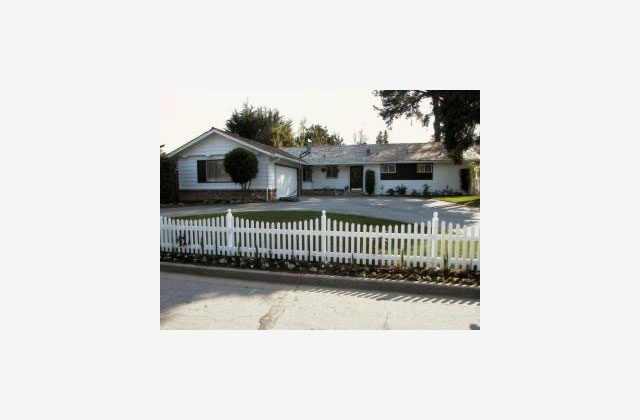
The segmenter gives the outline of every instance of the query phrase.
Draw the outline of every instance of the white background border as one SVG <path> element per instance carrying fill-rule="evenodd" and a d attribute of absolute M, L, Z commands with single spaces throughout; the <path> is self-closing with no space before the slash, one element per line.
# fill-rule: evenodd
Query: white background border
<path fill-rule="evenodd" d="M 637 193 L 637 44 L 637 15 L 626 6 L 560 2 L 329 2 L 185 2 L 61 3 L 12 4 L 0 17 L 3 52 L 2 89 L 3 271 L 1 317 L 4 327 L 2 350 L 3 418 L 293 418 L 297 419 L 358 418 L 636 418 L 637 343 L 630 340 L 637 329 Z M 158 98 L 165 89 L 297 89 L 420 88 L 482 89 L 482 331 L 459 332 L 159 332 L 158 297 Z"/>

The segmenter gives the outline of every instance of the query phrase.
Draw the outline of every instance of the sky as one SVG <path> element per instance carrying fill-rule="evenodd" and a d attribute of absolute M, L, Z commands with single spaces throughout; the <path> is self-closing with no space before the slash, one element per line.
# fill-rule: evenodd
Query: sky
<path fill-rule="evenodd" d="M 165 91 L 161 96 L 161 144 L 165 144 L 164 150 L 171 151 L 213 127 L 224 129 L 226 120 L 230 117 L 234 109 L 240 109 L 247 99 L 252 106 L 264 106 L 278 109 L 282 115 L 293 121 L 293 127 L 296 133 L 301 119 L 306 118 L 308 125 L 319 123 L 326 126 L 330 132 L 335 131 L 341 135 L 347 144 L 353 144 L 353 135 L 361 129 L 368 138 L 368 144 L 375 143 L 376 134 L 387 126 L 372 106 L 380 104 L 380 99 L 373 95 L 372 90 L 211 90 L 191 91 L 183 90 Z M 431 139 L 433 129 L 423 127 L 420 122 L 403 118 L 394 121 L 392 129 L 388 131 L 389 143 L 425 142 Z"/>

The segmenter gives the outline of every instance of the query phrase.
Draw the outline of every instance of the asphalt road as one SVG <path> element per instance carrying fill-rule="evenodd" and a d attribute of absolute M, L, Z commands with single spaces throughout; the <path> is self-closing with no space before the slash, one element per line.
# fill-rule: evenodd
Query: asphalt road
<path fill-rule="evenodd" d="M 233 211 L 266 210 L 323 210 L 334 212 L 391 219 L 413 223 L 425 222 L 431 219 L 434 211 L 438 211 L 440 220 L 448 222 L 470 225 L 480 225 L 480 209 L 454 204 L 432 199 L 427 199 L 416 197 L 353 196 L 337 197 L 311 196 L 302 196 L 299 202 L 265 202 L 230 205 L 204 205 L 164 208 L 160 210 L 162 216 L 183 216 L 226 211 L 229 207 Z"/>
<path fill-rule="evenodd" d="M 336 289 L 308 286 L 285 285 L 161 272 L 160 280 L 161 286 L 160 323 L 162 329 L 390 329 L 480 329 L 480 301 L 417 295 Z"/>

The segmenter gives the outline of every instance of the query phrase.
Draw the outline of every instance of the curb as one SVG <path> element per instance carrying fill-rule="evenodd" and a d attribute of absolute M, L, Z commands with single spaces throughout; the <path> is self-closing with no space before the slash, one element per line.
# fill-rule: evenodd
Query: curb
<path fill-rule="evenodd" d="M 188 264 L 161 262 L 159 271 L 215 277 L 223 277 L 236 279 L 274 283 L 294 284 L 352 289 L 361 289 L 375 291 L 436 295 L 463 298 L 480 299 L 480 287 L 464 285 L 432 283 L 360 278 L 356 277 L 293 273 L 220 267 L 202 266 Z"/>

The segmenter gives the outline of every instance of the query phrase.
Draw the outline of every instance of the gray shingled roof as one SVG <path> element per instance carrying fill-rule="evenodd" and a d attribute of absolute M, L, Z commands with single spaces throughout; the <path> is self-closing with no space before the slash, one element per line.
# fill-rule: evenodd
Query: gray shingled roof
<path fill-rule="evenodd" d="M 303 162 L 310 164 L 346 164 L 387 162 L 392 163 L 420 161 L 441 161 L 450 160 L 442 143 L 429 142 L 425 143 L 400 143 L 381 145 L 374 144 L 370 145 L 315 146 L 311 147 L 311 153 L 303 157 Z M 463 156 L 465 160 L 480 160 L 479 147 L 475 147 L 466 151 Z M 297 157 L 307 149 L 303 147 L 286 147 L 279 149 Z"/>

